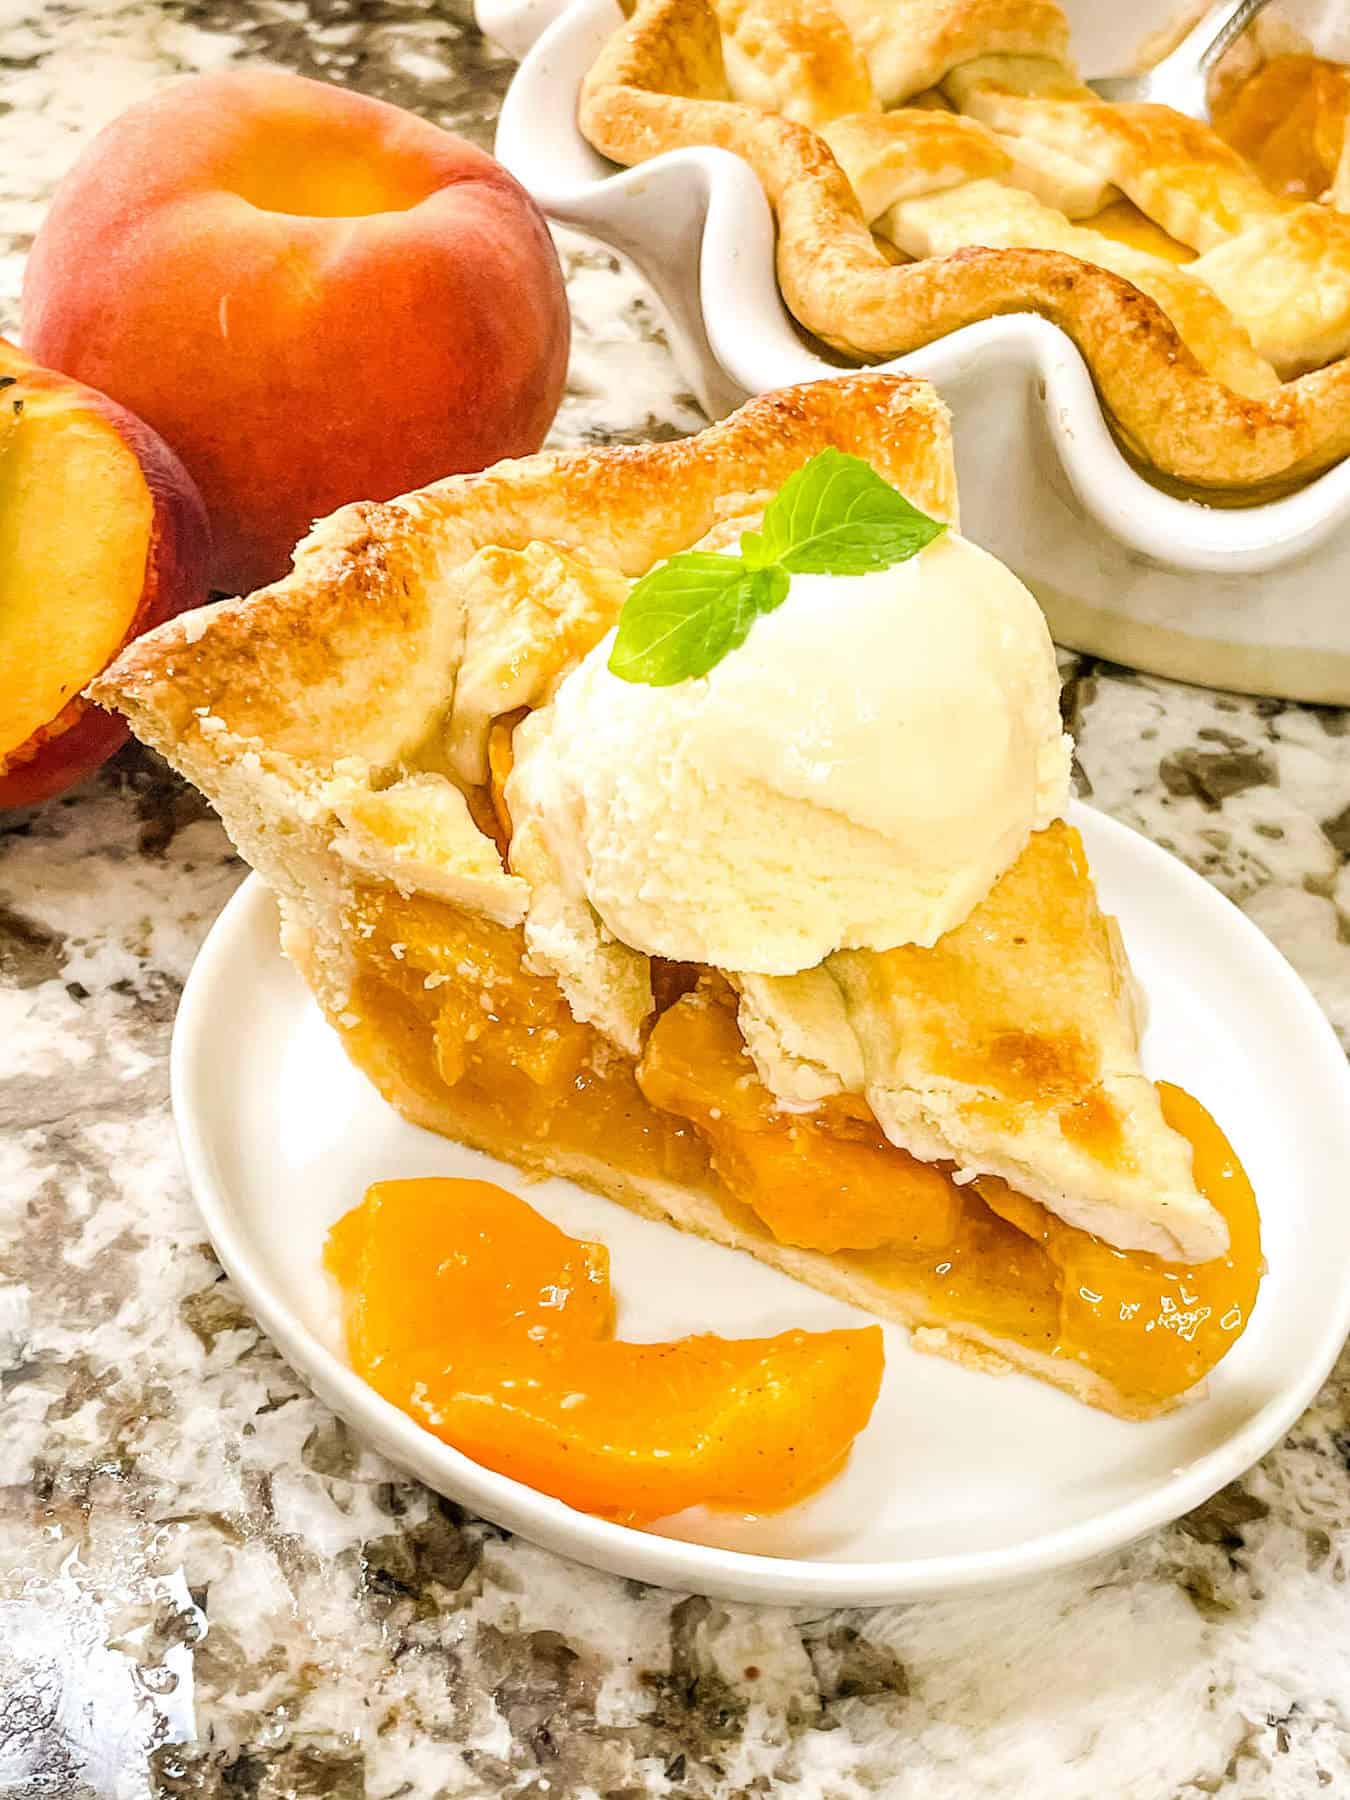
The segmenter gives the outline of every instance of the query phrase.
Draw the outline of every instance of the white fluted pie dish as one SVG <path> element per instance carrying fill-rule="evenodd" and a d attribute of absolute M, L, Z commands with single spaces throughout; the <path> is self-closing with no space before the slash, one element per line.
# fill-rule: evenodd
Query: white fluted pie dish
<path fill-rule="evenodd" d="M 1060 643 L 1174 678 L 1311 701 L 1350 703 L 1350 461 L 1283 498 L 1251 507 L 1214 507 L 1163 492 L 1126 463 L 1106 424 L 1083 358 L 1059 328 L 1034 315 L 1013 315 L 981 322 L 882 366 L 930 377 L 953 411 L 964 530 L 1016 570 L 1039 597 Z M 675 354 L 706 410 L 719 417 L 751 393 L 837 373 L 796 328 L 780 297 L 774 270 L 772 216 L 748 165 L 725 151 L 687 148 L 622 171 L 595 152 L 577 129 L 577 103 L 583 76 L 622 15 L 615 0 L 477 0 L 481 28 L 522 62 L 501 110 L 496 153 L 556 221 L 592 235 L 628 256 L 653 285 L 663 305 Z M 1068 6 L 1081 63 L 1090 72 L 1123 66 L 1140 40 L 1177 10 L 1170 0 L 1121 10 L 1115 17 L 1080 0 Z M 1321 48 L 1345 54 L 1350 27 L 1325 0 L 1309 0 L 1293 10 Z"/>

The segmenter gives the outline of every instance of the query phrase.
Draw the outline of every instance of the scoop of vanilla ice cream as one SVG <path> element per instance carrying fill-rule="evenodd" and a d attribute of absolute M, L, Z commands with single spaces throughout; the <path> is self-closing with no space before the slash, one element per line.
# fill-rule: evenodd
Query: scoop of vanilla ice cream
<path fill-rule="evenodd" d="M 738 972 L 785 975 L 811 967 L 835 950 L 932 943 L 971 911 L 1036 830 L 1059 814 L 1067 800 L 1071 746 L 1060 727 L 1056 662 L 1042 613 L 1025 587 L 995 559 L 950 531 L 903 564 L 858 577 L 795 575 L 783 605 L 754 623 L 746 640 L 704 677 L 661 688 L 624 682 L 607 671 L 612 632 L 562 681 L 552 701 L 519 726 L 507 799 L 515 830 L 540 847 L 569 898 L 589 903 L 605 932 L 638 951 Z"/>

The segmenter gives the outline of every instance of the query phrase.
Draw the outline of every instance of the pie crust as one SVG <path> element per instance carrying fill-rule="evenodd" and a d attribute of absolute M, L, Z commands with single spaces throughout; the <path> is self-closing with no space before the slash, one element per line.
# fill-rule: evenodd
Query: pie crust
<path fill-rule="evenodd" d="M 1074 74 L 1064 17 L 1051 0 L 712 0 L 643 0 L 604 47 L 584 83 L 579 117 L 584 134 L 606 156 L 627 165 L 691 144 L 737 152 L 759 175 L 778 223 L 778 277 L 787 306 L 807 330 L 858 362 L 904 354 L 966 325 L 1008 312 L 1037 312 L 1063 329 L 1084 354 L 1111 422 L 1129 455 L 1184 487 L 1263 499 L 1312 475 L 1350 451 L 1350 218 L 1328 205 L 1275 193 L 1211 128 L 1162 107 L 1101 102 Z"/>

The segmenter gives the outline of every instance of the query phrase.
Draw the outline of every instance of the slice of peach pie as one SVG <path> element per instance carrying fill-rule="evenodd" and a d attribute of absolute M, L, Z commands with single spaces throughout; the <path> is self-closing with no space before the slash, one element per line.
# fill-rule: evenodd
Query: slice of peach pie
<path fill-rule="evenodd" d="M 299 547 L 292 574 L 270 589 L 173 621 L 131 646 L 94 691 L 206 792 L 280 903 L 282 940 L 353 1060 L 407 1118 L 528 1169 L 569 1176 L 640 1212 L 712 1238 L 912 1330 L 916 1344 L 990 1370 L 1021 1369 L 1124 1417 L 1150 1416 L 1194 1392 L 1248 1321 L 1261 1272 L 1257 1211 L 1238 1162 L 1200 1104 L 1142 1074 L 1129 965 L 1065 813 L 1069 763 L 1052 648 L 1035 602 L 1008 571 L 959 536 L 947 416 L 926 384 L 862 374 L 767 396 L 687 441 L 538 457 L 332 516 Z"/>

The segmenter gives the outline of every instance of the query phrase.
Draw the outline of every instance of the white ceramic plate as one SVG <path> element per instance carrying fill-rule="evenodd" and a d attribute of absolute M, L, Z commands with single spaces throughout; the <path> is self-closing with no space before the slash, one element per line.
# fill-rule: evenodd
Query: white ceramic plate
<path fill-rule="evenodd" d="M 1330 1027 L 1289 966 L 1238 910 L 1179 862 L 1106 816 L 1075 805 L 1104 904 L 1117 914 L 1150 1011 L 1144 1056 L 1150 1071 L 1190 1087 L 1215 1113 L 1243 1158 L 1260 1198 L 1269 1268 L 1252 1324 L 1197 1405 L 1145 1425 L 1116 1422 L 1022 1376 L 997 1380 L 912 1351 L 902 1330 L 887 1326 L 887 1373 L 878 1406 L 845 1471 L 822 1495 L 788 1513 L 763 1519 L 687 1514 L 650 1533 L 602 1522 L 484 1469 L 432 1437 L 366 1387 L 342 1360 L 335 1299 L 319 1262 L 326 1229 L 377 1178 L 433 1174 L 483 1175 L 517 1191 L 570 1232 L 602 1239 L 611 1248 L 621 1336 L 650 1340 L 710 1327 L 732 1336 L 857 1322 L 862 1316 L 746 1258 L 644 1220 L 562 1181 L 524 1186 L 516 1171 L 403 1122 L 352 1067 L 277 945 L 274 903 L 256 876 L 235 895 L 208 937 L 186 987 L 173 1039 L 173 1100 L 190 1178 L 219 1257 L 278 1346 L 331 1406 L 396 1463 L 471 1509 L 556 1551 L 623 1575 L 727 1597 L 790 1604 L 875 1604 L 1019 1578 L 1115 1548 L 1192 1507 L 1244 1470 L 1280 1437 L 1314 1395 L 1350 1329 L 1350 1212 L 1343 1199 L 1350 1161 L 1350 1075 Z"/>

